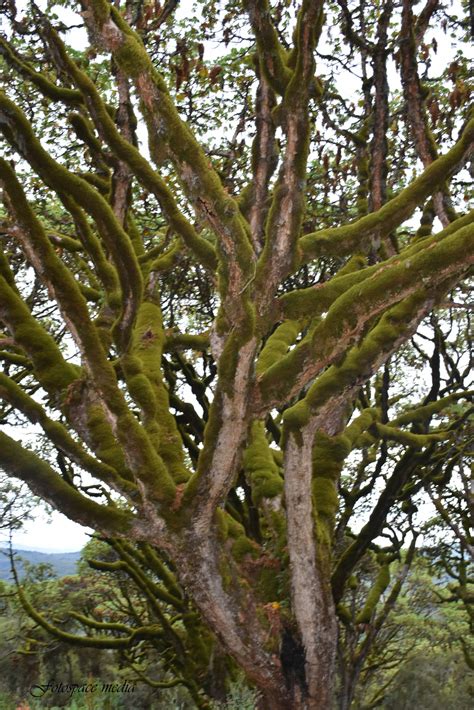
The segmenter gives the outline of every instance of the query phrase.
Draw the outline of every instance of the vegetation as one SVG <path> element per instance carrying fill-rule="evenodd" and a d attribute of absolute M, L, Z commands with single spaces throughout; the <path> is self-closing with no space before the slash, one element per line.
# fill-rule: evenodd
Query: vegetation
<path fill-rule="evenodd" d="M 10 710 L 22 701 L 31 709 L 63 707 L 73 710 L 96 708 L 128 708 L 133 700 L 133 708 L 151 710 L 195 707 L 189 692 L 181 686 L 161 687 L 157 681 L 166 673 L 161 655 L 156 655 L 156 645 L 149 639 L 141 641 L 135 662 L 129 649 L 96 649 L 92 655 L 88 650 L 53 637 L 25 613 L 12 585 L 3 585 L 0 591 L 0 655 L 3 673 L 0 679 L 0 710 Z M 411 569 L 401 594 L 375 643 L 363 668 L 353 699 L 353 707 L 358 709 L 376 707 L 386 710 L 417 706 L 426 710 L 444 707 L 469 710 L 473 679 L 467 674 L 459 639 L 468 636 L 468 622 L 461 603 L 440 604 L 440 594 L 448 595 L 451 581 L 433 578 L 429 555 L 422 553 Z M 144 614 L 144 598 L 124 574 L 97 569 L 114 555 L 106 544 L 94 540 L 84 549 L 77 573 L 59 579 L 53 575 L 52 565 L 42 564 L 28 566 L 21 576 L 22 585 L 37 607 L 53 607 L 55 623 L 63 630 L 80 633 L 84 616 L 98 620 L 126 624 L 136 622 L 137 615 Z M 254 710 L 258 703 L 258 693 L 248 687 L 243 677 L 237 674 L 228 686 L 226 699 L 212 703 L 213 710 Z M 96 691 L 86 699 L 85 695 L 47 691 L 41 696 L 41 690 L 51 681 L 68 685 L 96 684 Z M 117 683 L 130 691 L 113 694 L 101 690 L 112 683 Z M 142 683 L 141 672 L 146 667 L 153 684 Z M 338 676 L 337 685 L 344 682 L 344 673 Z M 371 579 L 366 567 L 366 581 Z"/>
<path fill-rule="evenodd" d="M 61 577 L 75 573 L 76 569 L 76 564 L 80 556 L 80 552 L 50 553 L 46 553 L 29 550 L 14 550 L 16 565 L 19 575 L 30 565 L 36 566 L 40 564 L 51 565 L 55 575 Z M 6 581 L 12 581 L 11 563 L 9 557 L 9 551 L 7 547 L 0 548 L 0 579 Z"/>
<path fill-rule="evenodd" d="M 218 703 L 315 710 L 392 706 L 429 644 L 421 631 L 409 649 L 411 626 L 400 632 L 407 584 L 424 559 L 439 608 L 455 608 L 451 659 L 473 666 L 464 631 L 472 621 L 469 567 L 473 541 L 466 505 L 471 422 L 469 270 L 473 257 L 474 211 L 468 211 L 469 163 L 474 143 L 474 118 L 469 107 L 468 62 L 462 51 L 470 29 L 468 3 L 320 0 L 225 0 L 179 7 L 176 1 L 45 0 L 24 12 L 10 0 L 2 5 L 0 127 L 3 138 L 0 279 L 0 465 L 6 476 L 25 482 L 33 493 L 77 522 L 98 531 L 88 566 L 74 581 L 30 580 L 18 586 L 18 602 L 7 596 L 23 624 L 6 655 L 27 630 L 33 640 L 60 648 L 63 677 L 133 674 L 146 692 L 166 693 L 167 706 L 209 708 Z M 463 708 L 463 688 L 444 682 L 442 698 L 457 691 Z M 446 644 L 439 634 L 432 669 Z M 419 694 L 434 692 L 427 673 Z M 25 657 L 37 663 L 39 654 L 29 648 Z"/>

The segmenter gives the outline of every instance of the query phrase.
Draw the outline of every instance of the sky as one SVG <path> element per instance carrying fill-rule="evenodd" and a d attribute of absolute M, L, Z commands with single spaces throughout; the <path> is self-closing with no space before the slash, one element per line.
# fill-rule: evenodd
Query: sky
<path fill-rule="evenodd" d="M 80 550 L 89 540 L 88 534 L 93 531 L 73 522 L 57 511 L 47 514 L 41 505 L 34 509 L 34 519 L 27 522 L 21 530 L 15 532 L 13 536 L 13 545 L 28 549 L 53 552 L 74 551 Z M 443 38 L 442 34 L 437 32 L 441 45 L 437 55 L 432 56 L 433 62 L 440 65 L 431 67 L 434 74 L 445 66 L 447 56 L 451 53 L 448 42 Z M 75 48 L 80 49 L 82 44 L 87 41 L 84 31 L 74 30 L 67 39 Z M 181 13 L 191 9 L 193 4 L 192 0 L 182 0 L 180 7 Z M 58 15 L 64 20 L 69 19 L 67 11 L 58 7 Z M 20 12 L 26 10 L 26 2 L 21 0 L 17 4 Z M 0 544 L 5 541 L 7 537 L 0 535 Z M 390 78 L 392 83 L 399 81 L 395 76 Z M 457 10 L 460 4 L 457 0 L 453 5 Z M 39 5 L 44 5 L 40 0 Z"/>
<path fill-rule="evenodd" d="M 47 515 L 43 507 L 39 504 L 34 511 L 34 519 L 26 523 L 23 528 L 13 534 L 13 547 L 20 547 L 38 551 L 59 552 L 73 552 L 80 551 L 90 539 L 87 533 L 92 533 L 91 529 L 83 527 L 75 523 L 57 511 L 53 511 L 51 515 Z M 0 535 L 0 544 L 7 541 L 7 535 Z"/>

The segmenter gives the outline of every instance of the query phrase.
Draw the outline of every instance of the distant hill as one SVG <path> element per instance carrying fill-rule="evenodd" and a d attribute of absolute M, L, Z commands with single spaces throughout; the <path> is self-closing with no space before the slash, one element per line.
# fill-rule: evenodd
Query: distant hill
<path fill-rule="evenodd" d="M 16 556 L 16 561 L 15 565 L 21 579 L 23 572 L 23 568 L 20 557 L 31 564 L 51 564 L 57 577 L 61 577 L 76 574 L 76 564 L 80 557 L 81 552 L 46 553 L 42 552 L 27 550 L 15 550 Z M 8 552 L 6 548 L 0 548 L 0 580 L 12 581 Z"/>

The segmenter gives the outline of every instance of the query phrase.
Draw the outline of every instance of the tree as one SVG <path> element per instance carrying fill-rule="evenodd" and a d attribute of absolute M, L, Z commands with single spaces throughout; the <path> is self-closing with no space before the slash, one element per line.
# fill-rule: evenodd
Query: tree
<path fill-rule="evenodd" d="M 34 707 L 83 707 L 106 708 L 127 707 L 131 698 L 136 709 L 152 708 L 151 689 L 143 685 L 139 688 L 129 683 L 125 687 L 134 689 L 114 697 L 103 691 L 103 687 L 113 683 L 122 684 L 129 675 L 122 665 L 117 665 L 114 650 L 96 649 L 92 655 L 88 646 L 73 645 L 62 639 L 55 638 L 34 621 L 23 608 L 13 586 L 2 582 L 0 588 L 0 624 L 1 632 L 0 655 L 3 671 L 0 683 L 0 707 L 16 707 L 22 700 Z M 35 608 L 46 606 L 54 610 L 54 621 L 64 634 L 72 634 L 78 629 L 80 616 L 95 610 L 105 616 L 110 613 L 116 621 L 127 617 L 127 608 L 118 601 L 126 599 L 126 593 L 121 597 L 120 583 L 111 587 L 109 578 L 81 567 L 80 574 L 55 579 L 51 566 L 47 564 L 32 565 L 25 561 L 21 582 L 24 592 Z M 95 691 L 86 698 L 85 693 L 73 692 L 74 683 L 78 689 L 85 684 L 96 685 Z M 48 684 L 55 681 L 69 687 L 58 693 L 48 691 Z M 19 567 L 14 555 L 16 574 Z"/>
<path fill-rule="evenodd" d="M 465 165 L 474 143 L 474 123 L 468 114 L 467 62 L 461 51 L 470 20 L 430 0 L 415 14 L 412 2 L 265 2 L 198 3 L 192 18 L 175 17 L 177 3 L 82 1 L 55 4 L 83 13 L 57 17 L 34 6 L 21 18 L 12 0 L 6 3 L 1 49 L 6 90 L 0 96 L 0 127 L 6 143 L 0 173 L 4 189 L 0 283 L 1 358 L 0 391 L 8 415 L 35 425 L 29 447 L 5 431 L 0 434 L 0 466 L 73 520 L 91 526 L 123 552 L 130 545 L 165 587 L 153 610 L 157 621 L 141 633 L 159 637 L 168 622 L 169 606 L 198 615 L 205 637 L 202 659 L 222 654 L 259 689 L 263 707 L 329 708 L 332 704 L 338 618 L 351 625 L 346 600 L 369 553 L 378 572 L 375 586 L 357 594 L 356 623 L 370 625 L 390 588 L 390 567 L 416 529 L 415 501 L 425 486 L 439 496 L 466 458 L 470 390 L 462 353 L 469 342 L 464 280 L 472 260 L 473 212 L 463 213 L 467 184 Z M 429 70 L 445 31 L 454 37 L 458 48 L 438 77 Z M 122 634 L 116 645 L 134 646 L 140 634 L 98 626 L 102 633 L 84 640 L 94 647 Z M 74 50 L 70 25 L 87 27 L 90 47 Z M 172 632 L 180 665 L 188 652 L 179 639 L 198 640 L 180 627 Z M 205 708 L 211 691 L 197 672 L 195 702 Z M 59 632 L 22 597 L 26 606 L 50 632 Z M 218 64 L 211 40 L 220 41 Z M 425 375 L 412 387 L 416 369 Z"/>

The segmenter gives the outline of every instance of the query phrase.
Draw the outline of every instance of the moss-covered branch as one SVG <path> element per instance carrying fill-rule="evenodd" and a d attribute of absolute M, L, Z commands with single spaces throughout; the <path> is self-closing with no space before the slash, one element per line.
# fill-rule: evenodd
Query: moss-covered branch
<path fill-rule="evenodd" d="M 356 624 L 369 623 L 376 611 L 376 608 L 379 601 L 390 583 L 390 567 L 389 563 L 383 563 L 380 568 L 379 572 L 374 584 L 367 597 L 364 607 L 359 613 L 356 618 Z"/>
<path fill-rule="evenodd" d="M 167 151 L 175 163 L 186 193 L 198 211 L 221 238 L 220 246 L 223 252 L 237 265 L 242 275 L 235 286 L 240 292 L 251 274 L 252 250 L 249 239 L 248 226 L 240 213 L 237 203 L 226 193 L 218 176 L 189 128 L 181 119 L 171 99 L 164 80 L 156 70 L 139 37 L 124 20 L 119 11 L 107 4 L 100 3 L 101 10 L 97 12 L 98 3 L 91 0 L 85 0 L 84 4 L 88 9 L 86 20 L 94 33 L 102 38 L 105 47 L 112 52 L 115 60 L 125 75 L 133 79 L 142 102 L 142 108 L 149 132 L 158 136 L 165 142 Z"/>
<path fill-rule="evenodd" d="M 143 185 L 147 189 L 156 196 L 164 213 L 168 220 L 171 228 L 180 235 L 185 243 L 208 268 L 215 270 L 217 263 L 214 247 L 198 234 L 179 209 L 171 191 L 157 172 L 153 170 L 148 161 L 133 144 L 120 134 L 96 88 L 94 83 L 77 65 L 68 55 L 58 35 L 45 19 L 43 19 L 48 40 L 54 49 L 57 60 L 62 70 L 66 71 L 79 89 L 87 105 L 98 130 L 114 153 L 124 162 Z"/>
<path fill-rule="evenodd" d="M 269 83 L 278 94 L 284 95 L 293 73 L 287 64 L 287 55 L 281 44 L 271 18 L 270 8 L 267 0 L 245 0 L 244 6 L 248 13 L 254 34 L 256 38 L 261 67 Z"/>
<path fill-rule="evenodd" d="M 58 393 L 64 394 L 67 389 L 80 375 L 80 371 L 77 367 L 67 363 L 53 337 L 49 334 L 32 314 L 15 289 L 15 291 L 0 274 L 0 318 L 7 326 L 16 342 L 28 355 L 33 365 L 37 379 L 48 392 L 54 395 Z"/>
<path fill-rule="evenodd" d="M 45 96 L 54 101 L 63 102 L 74 105 L 81 104 L 83 100 L 80 91 L 58 86 L 49 80 L 44 73 L 36 71 L 31 64 L 22 58 L 19 54 L 4 37 L 0 37 L 0 53 L 11 67 L 36 86 L 41 92 Z"/>
<path fill-rule="evenodd" d="M 169 474 L 178 484 L 188 480 L 189 474 L 185 466 L 181 441 L 175 420 L 170 411 L 169 395 L 163 382 L 161 370 L 161 360 L 165 338 L 160 307 L 156 302 L 144 301 L 140 306 L 129 352 L 121 361 L 130 394 L 140 407 L 142 411 L 144 426 Z"/>
<path fill-rule="evenodd" d="M 89 648 L 102 649 L 125 649 L 143 639 L 159 637 L 162 635 L 162 629 L 157 625 L 153 625 L 136 628 L 131 631 L 127 637 L 119 637 L 100 635 L 94 636 L 78 635 L 67 632 L 52 624 L 41 614 L 35 609 L 28 599 L 22 587 L 18 586 L 17 589 L 20 601 L 27 614 L 52 636 L 72 645 Z"/>
<path fill-rule="evenodd" d="M 368 408 L 361 413 L 341 434 L 330 436 L 321 430 L 316 431 L 312 452 L 312 463 L 313 475 L 312 490 L 316 528 L 316 533 L 319 543 L 329 548 L 333 540 L 335 518 L 339 503 L 338 492 L 341 472 L 345 461 L 351 452 L 355 442 L 362 432 L 369 428 L 373 422 L 376 415 L 376 409 Z"/>
<path fill-rule="evenodd" d="M 474 227 L 468 225 L 445 237 L 442 241 L 430 243 L 428 248 L 419 251 L 409 258 L 394 261 L 386 267 L 381 265 L 373 276 L 347 290 L 330 307 L 325 319 L 314 329 L 311 340 L 305 339 L 261 376 L 259 388 L 263 402 L 283 402 L 296 393 L 328 363 L 343 352 L 358 338 L 365 323 L 388 308 L 392 304 L 417 291 L 421 282 L 426 289 L 434 289 L 452 274 L 461 274 L 467 270 L 474 256 L 466 256 L 465 243 L 472 238 Z M 383 345 L 383 332 L 377 335 L 382 339 L 379 345 Z M 297 405 L 302 412 L 303 404 Z"/>
<path fill-rule="evenodd" d="M 388 234 L 412 214 L 418 206 L 424 202 L 462 163 L 474 143 L 474 119 L 470 119 L 457 143 L 445 154 L 439 157 L 424 170 L 422 174 L 396 196 L 390 200 L 378 210 L 348 225 L 323 230 L 306 235 L 300 239 L 299 244 L 302 264 L 320 255 L 345 255 L 354 250 L 360 251 L 367 245 L 377 230 L 381 238 Z"/>
<path fill-rule="evenodd" d="M 110 206 L 102 196 L 86 181 L 74 174 L 58 163 L 44 150 L 24 114 L 4 93 L 0 93 L 0 127 L 6 139 L 31 165 L 47 184 L 60 195 L 66 192 L 87 212 L 93 217 L 102 236 L 114 259 L 122 288 L 122 316 L 117 328 L 122 345 L 127 343 L 130 332 L 141 297 L 143 285 L 139 265 L 129 237 L 117 220 Z"/>
<path fill-rule="evenodd" d="M 97 503 L 83 495 L 68 483 L 52 469 L 50 465 L 36 454 L 24 448 L 16 441 L 4 433 L 0 431 L 0 465 L 8 475 L 18 478 L 26 483 L 34 493 L 44 499 L 71 519 L 80 524 L 98 529 L 109 535 L 120 534 L 126 534 L 130 531 L 133 521 L 133 515 L 129 512 L 110 505 L 106 506 Z"/>
<path fill-rule="evenodd" d="M 399 264 L 401 259 L 408 259 L 423 250 L 429 249 L 446 237 L 461 229 L 470 225 L 474 222 L 474 210 L 473 210 L 454 221 L 446 228 L 434 235 L 429 235 L 423 239 L 417 240 L 412 244 L 408 246 L 400 253 L 382 262 L 367 267 L 362 257 L 354 257 L 327 282 L 307 288 L 299 289 L 283 294 L 279 299 L 279 304 L 285 318 L 302 318 L 310 314 L 314 317 L 328 310 L 331 305 L 341 296 L 352 287 L 363 282 L 389 266 Z"/>
<path fill-rule="evenodd" d="M 314 71 L 314 50 L 320 34 L 324 18 L 320 2 L 303 2 L 297 17 L 292 75 L 288 83 L 280 107 L 282 129 L 286 137 L 286 147 L 265 226 L 265 245 L 257 263 L 255 286 L 258 297 L 259 311 L 263 315 L 274 293 L 281 282 L 294 268 L 296 261 L 296 247 L 305 211 L 305 194 L 307 163 L 310 141 L 310 125 L 308 111 L 310 96 L 310 85 Z"/>
<path fill-rule="evenodd" d="M 256 506 L 264 498 L 274 498 L 280 495 L 283 491 L 283 480 L 273 457 L 265 435 L 265 428 L 263 422 L 254 422 L 252 426 L 249 439 L 249 443 L 245 451 L 243 459 L 243 467 L 247 474 L 252 491 L 252 499 Z"/>
<path fill-rule="evenodd" d="M 58 421 L 52 420 L 46 413 L 43 407 L 23 390 L 14 380 L 3 373 L 0 373 L 0 398 L 8 402 L 18 411 L 23 413 L 32 424 L 39 424 L 51 443 L 64 453 L 83 470 L 87 471 L 96 477 L 125 493 L 135 491 L 136 487 L 121 477 L 117 471 L 111 466 L 98 460 L 89 454 L 69 433 L 66 427 Z"/>

